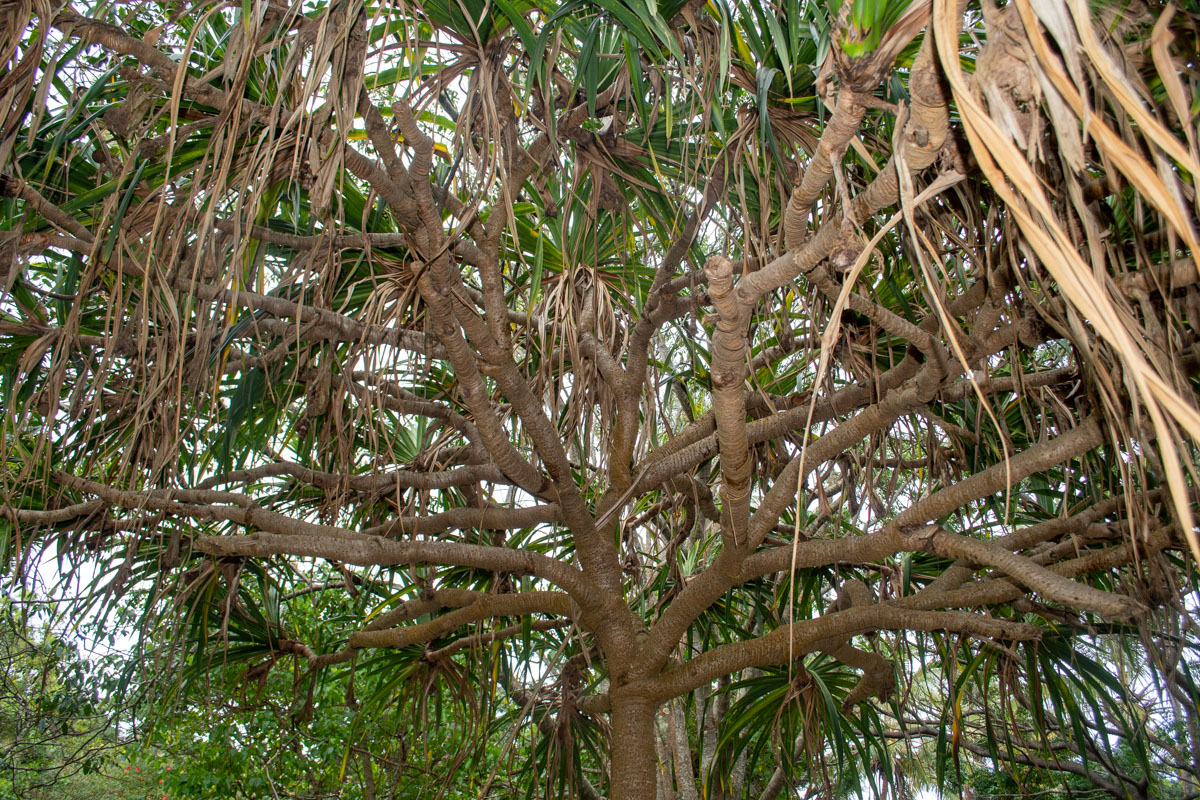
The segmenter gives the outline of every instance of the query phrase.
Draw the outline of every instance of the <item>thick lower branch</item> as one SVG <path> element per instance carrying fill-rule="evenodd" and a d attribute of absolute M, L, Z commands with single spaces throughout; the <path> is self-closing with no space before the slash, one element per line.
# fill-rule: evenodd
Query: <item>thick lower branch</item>
<path fill-rule="evenodd" d="M 0 515 L 16 523 L 38 525 L 50 525 L 68 521 L 95 513 L 106 506 L 100 499 L 57 508 L 43 509 L 22 509 L 7 505 L 0 506 Z"/>
<path fill-rule="evenodd" d="M 326 490 L 350 490 L 360 492 L 374 492 L 410 488 L 433 490 L 473 484 L 480 482 L 508 483 L 501 471 L 493 464 L 472 465 L 455 469 L 431 472 L 400 470 L 374 475 L 337 474 L 313 470 L 292 462 L 277 462 L 253 468 L 235 471 L 205 480 L 197 488 L 209 488 L 220 484 L 241 483 L 255 483 L 271 477 L 291 476 L 304 483 Z"/>
<path fill-rule="evenodd" d="M 526 630 L 535 631 L 543 631 L 558 630 L 569 627 L 575 624 L 573 620 L 567 619 L 547 619 L 543 620 L 531 620 L 527 626 L 523 624 L 510 626 L 485 633 L 465 637 L 437 650 L 426 652 L 425 659 L 430 662 L 436 663 L 466 649 L 477 648 L 504 639 L 522 635 Z"/>
<path fill-rule="evenodd" d="M 983 470 L 920 500 L 898 515 L 890 524 L 896 530 L 922 525 L 928 521 L 943 518 L 972 501 L 998 493 L 1014 486 L 1017 481 L 1079 456 L 1101 445 L 1104 441 L 1102 429 L 1097 419 L 1092 417 L 1085 420 L 1078 426 L 1052 439 L 1042 441 L 1002 462 Z"/>
<path fill-rule="evenodd" d="M 405 564 L 422 563 L 469 567 L 491 571 L 533 575 L 560 587 L 586 609 L 591 603 L 596 590 L 579 570 L 549 557 L 527 551 L 439 541 L 416 541 L 396 542 L 377 537 L 365 537 L 350 540 L 321 537 L 256 533 L 243 536 L 199 536 L 194 543 L 198 551 L 216 557 L 265 557 L 274 555 L 319 558 L 364 566 L 393 566 Z"/>
<path fill-rule="evenodd" d="M 820 648 L 822 643 L 830 640 L 886 630 L 957 632 L 990 639 L 1024 641 L 1040 639 L 1041 630 L 1036 626 L 957 611 L 914 611 L 890 603 L 855 608 L 785 625 L 758 639 L 720 646 L 645 681 L 650 695 L 662 701 L 675 697 L 741 669 L 782 664 Z"/>
<path fill-rule="evenodd" d="M 559 518 L 559 508 L 556 503 L 516 508 L 498 507 L 473 508 L 469 507 L 455 508 L 425 516 L 402 516 L 381 525 L 362 530 L 363 534 L 392 538 L 405 535 L 420 535 L 436 533 L 448 528 L 471 529 L 492 529 L 496 530 L 531 527 L 540 524 L 555 523 Z"/>
<path fill-rule="evenodd" d="M 578 611 L 568 595 L 558 592 L 535 591 L 499 595 L 481 594 L 469 605 L 442 615 L 424 623 L 381 630 L 361 631 L 350 635 L 349 644 L 350 649 L 403 647 L 420 642 L 427 642 L 455 631 L 469 623 L 491 618 L 524 616 L 535 613 L 574 618 Z"/>
<path fill-rule="evenodd" d="M 1070 608 L 1091 611 L 1111 619 L 1128 619 L 1143 607 L 1131 597 L 1101 591 L 1058 575 L 1028 558 L 1015 554 L 1001 544 L 983 541 L 952 533 L 936 526 L 931 526 L 925 530 L 905 536 L 905 548 L 911 551 L 922 550 L 949 558 L 961 559 L 998 568 L 1047 599 L 1061 603 Z"/>
<path fill-rule="evenodd" d="M 372 619 L 363 629 L 367 631 L 384 630 L 427 614 L 447 608 L 460 608 L 474 603 L 479 597 L 480 593 L 472 590 L 454 588 L 426 589 L 417 598 L 404 602 Z"/>

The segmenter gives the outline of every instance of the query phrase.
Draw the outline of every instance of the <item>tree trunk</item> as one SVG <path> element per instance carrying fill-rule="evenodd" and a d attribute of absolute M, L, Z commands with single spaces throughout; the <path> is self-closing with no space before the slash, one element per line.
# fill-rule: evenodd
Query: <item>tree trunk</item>
<path fill-rule="evenodd" d="M 671 735 L 675 766 L 674 770 L 681 800 L 699 800 L 694 772 L 686 719 L 682 705 L 682 701 L 677 698 L 668 704 L 670 722 L 669 727 Z"/>
<path fill-rule="evenodd" d="M 656 796 L 657 761 L 654 736 L 655 707 L 640 699 L 618 701 L 614 699 L 611 718 L 612 722 L 610 747 L 611 759 L 610 800 L 650 800 Z"/>

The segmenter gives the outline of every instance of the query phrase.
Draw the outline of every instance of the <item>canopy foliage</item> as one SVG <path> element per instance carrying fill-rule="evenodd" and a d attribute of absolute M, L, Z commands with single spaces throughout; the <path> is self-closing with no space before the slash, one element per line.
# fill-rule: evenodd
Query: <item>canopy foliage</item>
<path fill-rule="evenodd" d="M 289 746 L 361 796 L 777 797 L 786 789 L 809 797 L 955 787 L 988 764 L 1024 794 L 1069 780 L 1114 799 L 1200 792 L 1194 577 L 1200 253 L 1196 250 L 1199 9 L 1152 2 L 893 0 L 437 0 L 82 4 L 20 0 L 0 4 L 0 427 L 0 563 L 10 584 L 31 583 L 54 564 L 78 580 L 77 618 L 137 610 L 149 697 L 163 715 L 229 697 L 221 724 L 270 708 L 282 729 L 339 725 Z"/>

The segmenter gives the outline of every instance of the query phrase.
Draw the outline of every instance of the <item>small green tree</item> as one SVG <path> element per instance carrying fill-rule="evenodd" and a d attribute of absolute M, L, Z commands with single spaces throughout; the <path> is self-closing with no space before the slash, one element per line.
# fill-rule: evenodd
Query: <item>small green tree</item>
<path fill-rule="evenodd" d="M 72 643 L 53 633 L 45 621 L 30 613 L 30 605 L 23 600 L 0 602 L 0 753 L 0 797 L 8 799 L 71 798 L 93 797 L 120 785 L 104 775 L 117 749 L 117 734 L 107 707 L 93 681 L 96 674 Z"/>

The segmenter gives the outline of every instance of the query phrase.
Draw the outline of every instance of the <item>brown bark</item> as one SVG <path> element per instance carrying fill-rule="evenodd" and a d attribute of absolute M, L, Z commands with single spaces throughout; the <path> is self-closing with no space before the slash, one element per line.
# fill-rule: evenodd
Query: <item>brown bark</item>
<path fill-rule="evenodd" d="M 431 490 L 472 484 L 484 481 L 503 483 L 507 481 L 499 469 L 493 464 L 472 465 L 460 468 L 429 472 L 402 470 L 373 475 L 347 475 L 316 471 L 294 463 L 282 461 L 251 469 L 237 471 L 205 480 L 197 488 L 209 488 L 217 485 L 235 483 L 252 483 L 271 477 L 288 476 L 324 489 L 344 489 L 362 492 L 376 492 L 390 489 L 415 488 Z"/>
<path fill-rule="evenodd" d="M 611 755 L 609 800 L 648 800 L 656 795 L 658 765 L 655 747 L 655 718 L 657 704 L 640 697 L 614 698 L 611 714 L 610 748 Z"/>
<path fill-rule="evenodd" d="M 585 607 L 594 608 L 596 589 L 584 575 L 574 568 L 550 558 L 529 552 L 440 541 L 394 542 L 372 537 L 357 539 L 256 533 L 248 536 L 203 536 L 195 540 L 196 550 L 218 557 L 261 557 L 283 554 L 301 557 L 312 557 L 367 566 L 387 566 L 421 562 L 472 567 L 489 570 L 532 574 L 546 579 L 578 598 Z"/>
<path fill-rule="evenodd" d="M 936 631 L 964 633 L 979 637 L 1018 641 L 1037 640 L 1043 633 L 1034 625 L 991 618 L 966 612 L 950 611 L 918 611 L 891 603 L 854 608 L 782 626 L 761 638 L 717 647 L 676 667 L 669 667 L 642 683 L 652 697 L 664 699 L 678 695 L 719 677 L 744 668 L 779 664 L 821 648 L 822 643 L 838 638 L 885 630 Z"/>
<path fill-rule="evenodd" d="M 746 427 L 746 387 L 748 347 L 746 325 L 747 311 L 733 294 L 733 263 L 727 259 L 715 256 L 706 267 L 712 301 L 718 317 L 712 338 L 711 371 L 713 411 L 721 457 L 722 483 L 722 533 L 727 545 L 737 545 L 749 538 L 751 456 Z"/>
<path fill-rule="evenodd" d="M 413 643 L 428 641 L 453 632 L 469 623 L 499 617 L 524 616 L 535 613 L 541 613 L 558 616 L 575 616 L 577 612 L 567 595 L 556 592 L 541 592 L 534 591 L 503 595 L 479 595 L 471 604 L 423 623 L 385 630 L 363 631 L 351 635 L 348 646 L 354 649 L 388 647 L 403 647 Z"/>
<path fill-rule="evenodd" d="M 904 537 L 908 549 L 923 549 L 939 555 L 961 559 L 998 568 L 1048 599 L 1061 603 L 1069 608 L 1091 611 L 1109 619 L 1127 619 L 1145 608 L 1134 599 L 1123 595 L 1100 591 L 1059 576 L 1027 558 L 1015 554 L 1000 544 L 981 541 L 946 531 L 935 526 Z"/>
<path fill-rule="evenodd" d="M 828 643 L 823 643 L 820 648 L 834 658 L 845 665 L 862 672 L 860 680 L 847 695 L 842 704 L 843 712 L 848 712 L 856 704 L 874 695 L 885 701 L 895 682 L 893 665 L 872 651 L 859 649 L 850 644 L 850 640 L 847 636 Z M 852 580 L 844 583 L 839 590 L 836 609 L 868 606 L 873 602 L 870 591 L 862 581 Z"/>
<path fill-rule="evenodd" d="M 850 139 L 855 136 L 867 109 L 862 97 L 853 91 L 845 91 L 839 94 L 833 114 L 823 133 L 817 148 L 787 204 L 784 221 L 785 247 L 791 252 L 803 245 L 807 236 L 807 224 L 810 211 L 816 200 L 833 175 L 835 158 L 840 159 Z"/>
<path fill-rule="evenodd" d="M 426 660 L 436 663 L 464 650 L 481 647 L 496 641 L 522 635 L 526 630 L 535 631 L 547 631 L 565 628 L 574 624 L 573 620 L 551 619 L 545 620 L 533 620 L 526 625 L 515 625 L 472 636 L 464 637 L 439 649 L 427 652 L 425 656 Z"/>

